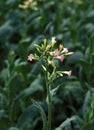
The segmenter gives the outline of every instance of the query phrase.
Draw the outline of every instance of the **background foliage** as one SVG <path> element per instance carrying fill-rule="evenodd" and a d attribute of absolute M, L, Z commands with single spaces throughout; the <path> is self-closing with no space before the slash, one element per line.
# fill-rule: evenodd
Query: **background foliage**
<path fill-rule="evenodd" d="M 41 130 L 42 123 L 40 115 L 37 109 L 34 105 L 31 100 L 32 98 L 38 101 L 47 114 L 47 108 L 45 100 L 46 93 L 45 88 L 43 73 L 37 62 L 29 63 L 27 62 L 27 58 L 28 54 L 35 51 L 33 44 L 41 44 L 44 38 L 46 38 L 50 40 L 52 36 L 55 36 L 58 42 L 61 43 L 71 51 L 76 52 L 71 56 L 69 56 L 63 63 L 57 63 L 58 68 L 62 70 L 72 70 L 72 76 L 69 78 L 66 77 L 60 78 L 53 84 L 53 88 L 57 85 L 61 84 L 61 85 L 56 95 L 53 99 L 52 112 L 52 129 L 59 130 L 93 130 L 94 128 L 94 78 L 94 32 L 94 0 L 49 0 L 51 1 L 43 0 L 34 0 L 29 4 L 28 8 L 24 9 L 19 6 L 24 4 L 24 0 L 0 0 L 0 130 Z"/>

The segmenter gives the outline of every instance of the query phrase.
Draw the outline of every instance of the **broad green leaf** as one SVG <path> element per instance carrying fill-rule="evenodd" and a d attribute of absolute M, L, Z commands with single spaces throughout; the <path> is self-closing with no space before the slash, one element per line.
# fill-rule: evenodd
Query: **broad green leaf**
<path fill-rule="evenodd" d="M 21 114 L 20 118 L 18 118 L 17 123 L 18 121 L 17 126 L 20 130 L 28 130 L 26 129 L 34 130 L 34 122 L 38 121 L 37 120 L 37 116 L 40 115 L 37 113 L 39 113 L 37 109 L 34 105 L 29 105 L 31 106 L 28 106 L 26 110 Z"/>
<path fill-rule="evenodd" d="M 43 129 L 41 130 L 47 130 L 47 120 L 46 115 L 43 109 L 39 103 L 34 100 L 32 100 L 32 101 L 36 108 L 38 108 L 39 112 L 40 112 L 43 124 Z"/>
<path fill-rule="evenodd" d="M 84 119 L 86 116 L 87 112 L 90 105 L 89 105 L 91 101 L 91 92 L 92 91 L 88 90 L 85 95 L 85 97 L 82 109 Z"/>
<path fill-rule="evenodd" d="M 15 99 L 16 100 L 22 97 L 26 97 L 31 95 L 38 91 L 43 91 L 43 88 L 41 84 L 41 78 L 40 77 L 36 79 L 30 84 L 30 86 L 22 91 Z"/>

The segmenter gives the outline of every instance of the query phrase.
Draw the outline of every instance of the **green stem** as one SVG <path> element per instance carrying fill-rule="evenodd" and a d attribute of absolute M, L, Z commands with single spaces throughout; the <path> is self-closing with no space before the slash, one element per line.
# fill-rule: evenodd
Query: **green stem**
<path fill-rule="evenodd" d="M 48 121 L 49 127 L 48 125 L 48 130 L 51 130 L 51 99 L 50 90 L 50 86 L 48 86 Z"/>
<path fill-rule="evenodd" d="M 51 98 L 50 89 L 50 85 L 48 83 L 48 77 L 46 72 L 46 84 L 47 92 L 48 102 L 47 106 L 48 104 L 48 130 L 51 130 Z"/>

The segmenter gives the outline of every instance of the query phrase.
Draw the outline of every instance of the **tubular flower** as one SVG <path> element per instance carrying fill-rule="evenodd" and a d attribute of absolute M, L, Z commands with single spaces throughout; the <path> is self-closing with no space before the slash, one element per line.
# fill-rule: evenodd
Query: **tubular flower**
<path fill-rule="evenodd" d="M 59 50 L 55 50 L 54 53 L 53 57 L 54 55 L 54 57 L 59 56 L 60 53 Z"/>
<path fill-rule="evenodd" d="M 71 69 L 70 71 L 67 72 L 67 75 L 70 77 L 72 73 Z"/>
<path fill-rule="evenodd" d="M 62 55 L 57 57 L 62 63 L 64 59 L 64 56 Z"/>
<path fill-rule="evenodd" d="M 61 73 L 66 74 L 67 74 L 69 78 L 70 77 L 72 73 L 71 69 L 70 71 L 64 71 Z"/>
<path fill-rule="evenodd" d="M 50 55 L 55 57 L 59 56 L 60 53 L 59 50 L 54 50 L 56 51 L 50 52 Z"/>
<path fill-rule="evenodd" d="M 66 48 L 64 48 L 62 52 L 63 53 L 68 53 L 68 49 Z"/>

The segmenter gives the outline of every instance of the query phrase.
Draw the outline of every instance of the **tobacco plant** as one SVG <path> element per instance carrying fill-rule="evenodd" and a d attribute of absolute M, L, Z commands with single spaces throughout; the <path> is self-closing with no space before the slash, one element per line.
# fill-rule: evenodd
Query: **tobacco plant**
<path fill-rule="evenodd" d="M 68 49 L 63 47 L 63 46 L 61 43 L 57 49 L 56 46 L 56 41 L 55 37 L 52 37 L 52 39 L 49 43 L 45 38 L 43 44 L 41 45 L 35 44 L 35 48 L 37 49 L 37 53 L 36 54 L 32 54 L 32 53 L 28 55 L 28 61 L 32 62 L 33 60 L 37 60 L 40 64 L 40 65 L 42 68 L 44 73 L 45 81 L 45 85 L 47 93 L 46 100 L 48 108 L 48 111 L 47 118 L 44 111 L 40 105 L 36 102 L 32 101 L 35 103 L 35 107 L 36 106 L 40 109 L 43 121 L 43 129 L 41 130 L 51 130 L 51 110 L 52 98 L 54 94 L 55 94 L 59 87 L 60 86 L 58 86 L 54 88 L 52 88 L 52 85 L 55 80 L 59 77 L 61 76 L 63 78 L 64 75 L 66 75 L 70 77 L 71 75 L 71 70 L 67 71 L 59 71 L 56 66 L 55 61 L 58 60 L 61 62 L 62 62 L 62 66 L 63 64 L 63 62 L 66 56 L 71 54 L 74 52 L 68 52 Z"/>

